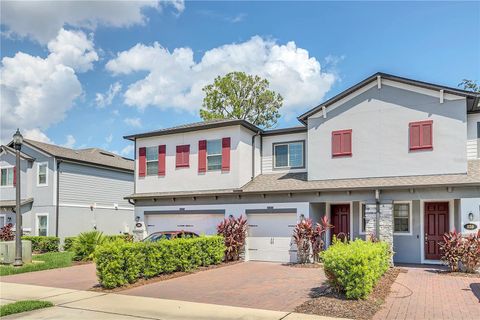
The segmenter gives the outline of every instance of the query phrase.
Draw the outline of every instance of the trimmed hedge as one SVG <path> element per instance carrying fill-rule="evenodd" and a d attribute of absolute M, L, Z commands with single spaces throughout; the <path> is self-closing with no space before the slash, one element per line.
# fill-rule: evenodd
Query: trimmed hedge
<path fill-rule="evenodd" d="M 322 253 L 322 257 L 324 268 L 329 284 L 336 289 L 345 293 L 347 299 L 362 299 L 368 296 L 371 292 L 379 279 L 389 268 L 391 256 L 390 246 L 384 242 L 372 242 L 359 239 L 352 242 L 346 243 L 338 241 L 332 245 Z"/>
<path fill-rule="evenodd" d="M 36 253 L 57 252 L 59 251 L 59 246 L 60 240 L 58 237 L 50 236 L 22 236 L 22 240 L 26 240 L 31 241 L 32 245 L 32 251 Z"/>
<path fill-rule="evenodd" d="M 108 242 L 97 247 L 94 254 L 94 260 L 96 264 L 98 278 L 101 285 L 106 288 L 112 288 L 135 282 L 141 278 L 150 278 L 161 274 L 179 271 L 190 271 L 195 269 L 200 266 L 207 266 L 221 263 L 224 256 L 225 247 L 223 237 L 219 236 L 202 236 L 197 238 L 176 239 L 154 242 L 144 242 L 130 243 L 123 241 Z"/>

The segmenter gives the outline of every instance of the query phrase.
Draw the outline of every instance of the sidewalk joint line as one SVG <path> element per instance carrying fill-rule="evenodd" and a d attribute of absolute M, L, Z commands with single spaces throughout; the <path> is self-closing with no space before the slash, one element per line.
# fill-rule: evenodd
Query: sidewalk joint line
<path fill-rule="evenodd" d="M 79 299 L 66 302 L 59 304 L 56 305 L 58 306 L 62 306 L 69 303 L 72 303 L 85 300 L 91 299 L 103 296 L 109 294 L 107 293 L 101 293 L 101 294 L 89 297 L 87 297 Z M 82 290 L 81 292 L 83 292 Z"/>
<path fill-rule="evenodd" d="M 127 314 L 112 312 L 99 310 L 91 309 L 77 307 L 62 305 L 61 306 L 57 306 L 57 307 L 71 309 L 78 310 L 82 310 L 96 312 L 108 314 L 123 316 L 127 316 L 128 317 L 145 319 L 152 320 L 160 320 L 163 318 L 155 318 L 142 316 L 136 315 Z"/>
<path fill-rule="evenodd" d="M 279 320 L 283 320 L 284 319 L 291 314 L 292 314 L 292 312 L 288 312 L 288 313 L 279 319 Z"/>

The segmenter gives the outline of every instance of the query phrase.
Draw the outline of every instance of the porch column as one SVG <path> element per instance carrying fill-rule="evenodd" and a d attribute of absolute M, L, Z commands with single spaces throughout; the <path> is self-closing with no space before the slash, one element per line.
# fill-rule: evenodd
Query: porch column
<path fill-rule="evenodd" d="M 365 212 L 366 226 L 365 230 L 367 235 L 375 235 L 376 238 L 389 244 L 393 253 L 393 202 L 385 202 L 378 205 L 379 214 L 378 215 L 379 218 L 377 222 L 377 203 L 372 203 L 366 204 Z"/>

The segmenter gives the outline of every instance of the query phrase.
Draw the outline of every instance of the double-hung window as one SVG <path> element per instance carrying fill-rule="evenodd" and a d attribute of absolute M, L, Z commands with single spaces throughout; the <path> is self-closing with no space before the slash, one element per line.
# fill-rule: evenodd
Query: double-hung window
<path fill-rule="evenodd" d="M 273 145 L 274 153 L 274 168 L 288 168 L 292 169 L 297 168 L 304 168 L 304 141 L 297 141 L 295 142 L 281 143 L 277 143 Z"/>
<path fill-rule="evenodd" d="M 221 170 L 222 168 L 222 141 L 223 140 L 220 139 L 216 140 L 208 140 L 207 143 L 207 169 L 208 171 L 217 170 Z"/>
<path fill-rule="evenodd" d="M 0 171 L 1 178 L 0 176 L 1 183 L 0 185 L 3 186 L 13 186 L 14 178 L 14 167 L 10 167 L 6 168 L 1 168 L 1 173 Z"/>
<path fill-rule="evenodd" d="M 147 147 L 146 150 L 146 174 L 149 175 L 157 175 L 158 173 L 158 147 L 154 146 L 156 147 Z"/>
<path fill-rule="evenodd" d="M 362 234 L 366 234 L 366 204 L 362 203 L 361 205 L 361 209 L 360 226 L 360 233 Z"/>
<path fill-rule="evenodd" d="M 410 222 L 411 217 L 410 212 L 410 203 L 395 203 L 394 206 L 393 210 L 394 220 L 394 233 L 401 234 L 408 234 L 411 232 L 410 227 Z"/>
<path fill-rule="evenodd" d="M 37 214 L 37 235 L 40 236 L 48 236 L 48 215 L 46 214 Z"/>
<path fill-rule="evenodd" d="M 38 163 L 37 166 L 37 186 L 47 186 L 48 184 L 47 180 L 48 170 L 48 164 L 46 163 Z"/>

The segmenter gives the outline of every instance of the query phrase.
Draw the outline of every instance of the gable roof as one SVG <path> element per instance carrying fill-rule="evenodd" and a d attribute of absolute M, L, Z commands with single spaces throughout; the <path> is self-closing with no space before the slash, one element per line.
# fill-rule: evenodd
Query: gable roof
<path fill-rule="evenodd" d="M 33 147 L 59 159 L 69 160 L 77 162 L 95 165 L 105 167 L 130 171 L 134 171 L 134 161 L 130 159 L 122 157 L 118 155 L 102 149 L 96 148 L 80 149 L 76 150 L 55 145 L 28 139 L 24 139 L 24 143 L 29 146 Z"/>
<path fill-rule="evenodd" d="M 444 92 L 456 95 L 467 97 L 467 112 L 480 112 L 480 93 L 473 92 L 431 83 L 410 79 L 389 74 L 380 72 L 378 72 L 358 83 L 324 102 L 296 118 L 301 122 L 305 124 L 307 119 L 324 107 L 327 107 L 349 95 L 375 80 L 376 82 L 378 75 L 383 79 L 390 80 L 402 83 L 433 90 L 444 90 Z"/>
<path fill-rule="evenodd" d="M 2 150 L 15 156 L 16 154 L 16 150 L 10 147 L 5 145 L 1 145 L 0 148 Z M 23 152 L 20 152 L 20 157 L 26 160 L 30 161 L 34 161 L 36 159 L 28 155 Z"/>
<path fill-rule="evenodd" d="M 217 128 L 238 125 L 240 125 L 254 132 L 263 132 L 263 130 L 256 126 L 245 120 L 237 119 L 215 119 L 217 120 L 212 120 L 190 123 L 168 128 L 152 131 L 136 134 L 124 136 L 124 139 L 133 140 L 140 138 L 165 135 L 179 133 Z"/>

